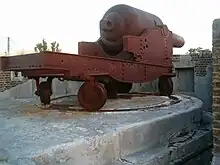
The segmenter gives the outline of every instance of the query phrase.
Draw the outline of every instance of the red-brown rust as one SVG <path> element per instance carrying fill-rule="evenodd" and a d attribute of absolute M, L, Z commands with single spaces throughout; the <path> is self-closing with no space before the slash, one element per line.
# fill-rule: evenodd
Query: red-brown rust
<path fill-rule="evenodd" d="M 185 42 L 184 38 L 174 33 L 173 34 L 173 47 L 180 48 L 185 44 Z"/>
<path fill-rule="evenodd" d="M 172 94 L 173 88 L 173 83 L 171 78 L 170 77 L 168 78 L 164 76 L 163 76 L 159 78 L 159 82 L 158 87 L 160 94 L 161 95 L 166 96 L 170 96 Z"/>
<path fill-rule="evenodd" d="M 99 41 L 103 46 L 103 47 L 109 54 L 114 55 L 122 51 L 123 43 L 122 37 L 126 35 L 139 36 L 147 29 L 152 29 L 152 28 L 164 26 L 164 25 L 161 19 L 155 15 L 141 10 L 127 5 L 121 4 L 120 5 L 116 5 L 110 8 L 104 15 L 100 21 L 100 37 Z M 173 47 L 179 47 L 184 44 L 183 38 L 178 37 L 174 33 L 173 38 L 174 42 Z"/>
<path fill-rule="evenodd" d="M 83 107 L 89 111 L 93 111 L 102 108 L 105 103 L 107 99 L 107 93 L 103 85 L 99 83 L 95 82 L 85 82 L 81 87 L 78 92 L 78 98 L 79 102 Z"/>
<path fill-rule="evenodd" d="M 79 91 L 78 97 L 82 106 L 87 109 L 93 110 L 101 108 L 104 104 L 107 96 L 106 89 L 97 82 L 102 82 L 105 86 L 111 82 L 114 84 L 115 93 L 114 95 L 116 99 L 116 93 L 125 92 L 129 92 L 133 82 L 134 83 L 148 82 L 160 77 L 160 92 L 164 95 L 170 95 L 173 89 L 170 77 L 175 76 L 172 72 L 172 67 L 173 47 L 182 47 L 185 42 L 183 38 L 169 30 L 167 26 L 162 22 L 160 18 L 154 15 L 126 5 L 116 5 L 109 9 L 104 15 L 100 22 L 100 37 L 97 42 L 79 42 L 78 55 L 54 52 L 44 52 L 12 57 L 4 57 L 0 58 L 0 62 L 1 70 L 16 71 L 21 71 L 23 75 L 29 78 L 37 79 L 40 77 L 45 77 L 56 78 L 64 80 L 80 81 L 84 81 L 87 83 L 81 87 Z M 91 95 L 84 96 L 85 90 L 86 89 L 90 91 Z M 95 100 L 89 102 L 85 97 L 95 99 Z M 125 88 L 122 84 L 128 84 Z M 166 86 L 170 90 L 165 90 Z M 50 83 L 50 79 L 46 82 Z M 40 90 L 38 85 L 37 89 Z M 37 94 L 41 95 L 38 91 Z"/>

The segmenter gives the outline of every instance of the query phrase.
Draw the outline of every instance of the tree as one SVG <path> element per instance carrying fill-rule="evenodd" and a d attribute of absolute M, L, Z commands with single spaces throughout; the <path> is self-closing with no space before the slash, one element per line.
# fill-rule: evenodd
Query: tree
<path fill-rule="evenodd" d="M 48 45 L 46 41 L 45 40 L 44 38 L 42 41 L 42 43 L 37 43 L 34 49 L 36 53 L 37 52 L 48 51 L 56 52 L 60 52 L 62 50 L 60 49 L 59 48 L 59 43 L 58 43 L 55 41 L 51 43 L 51 46 L 49 50 Z"/>
<path fill-rule="evenodd" d="M 207 49 L 204 49 L 200 47 L 196 48 L 190 48 L 186 54 L 191 55 L 200 55 L 204 53 L 212 53 L 211 50 Z"/>
<path fill-rule="evenodd" d="M 55 41 L 51 43 L 51 48 L 52 52 L 60 52 L 62 50 L 60 49 L 59 48 L 59 43 L 58 43 Z"/>

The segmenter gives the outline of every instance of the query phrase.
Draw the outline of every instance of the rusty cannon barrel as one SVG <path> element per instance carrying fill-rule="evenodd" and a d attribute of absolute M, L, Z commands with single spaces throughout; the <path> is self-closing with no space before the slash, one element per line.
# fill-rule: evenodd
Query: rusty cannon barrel
<path fill-rule="evenodd" d="M 144 30 L 146 29 L 163 26 L 164 25 L 161 19 L 155 15 L 141 10 L 127 5 L 121 4 L 112 7 L 106 12 L 100 21 L 100 37 L 98 41 L 102 46 L 106 53 L 112 54 L 116 54 L 120 52 L 123 48 L 123 36 L 126 35 L 130 35 L 137 36 L 141 35 Z M 173 47 L 182 47 L 185 43 L 184 39 L 180 36 L 174 33 L 173 34 Z"/>
<path fill-rule="evenodd" d="M 174 33 L 173 34 L 173 38 L 172 36 L 173 40 L 173 47 L 180 48 L 185 44 L 185 42 L 184 38 Z"/>

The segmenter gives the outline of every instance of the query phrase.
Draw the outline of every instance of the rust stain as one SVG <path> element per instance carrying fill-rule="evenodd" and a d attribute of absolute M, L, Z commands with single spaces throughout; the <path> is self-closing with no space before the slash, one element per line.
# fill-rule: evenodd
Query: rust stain
<path fill-rule="evenodd" d="M 32 116 L 36 115 L 41 116 L 46 116 L 48 113 L 48 111 L 39 107 L 36 105 L 26 105 L 21 108 L 23 108 L 23 112 L 25 116 Z"/>
<path fill-rule="evenodd" d="M 22 106 L 24 116 L 30 117 L 34 116 L 43 117 L 47 117 L 49 116 L 54 118 L 63 119 L 70 119 L 77 118 L 85 116 L 91 115 L 91 113 L 83 111 L 70 111 L 72 110 L 68 107 L 70 106 L 63 106 L 58 109 L 53 109 L 54 104 L 51 104 L 51 107 L 45 107 L 47 108 L 40 106 L 42 105 L 28 105 Z"/>

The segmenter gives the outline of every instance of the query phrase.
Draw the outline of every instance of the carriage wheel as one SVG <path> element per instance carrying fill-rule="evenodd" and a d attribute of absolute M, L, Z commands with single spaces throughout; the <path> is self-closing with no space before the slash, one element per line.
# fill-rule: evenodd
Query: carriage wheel
<path fill-rule="evenodd" d="M 130 92 L 130 91 L 132 88 L 133 84 L 132 83 L 128 83 L 118 82 L 118 93 L 126 93 Z"/>
<path fill-rule="evenodd" d="M 41 82 L 39 85 L 39 91 L 38 93 L 40 98 L 41 104 L 42 102 L 45 106 L 46 105 L 50 104 L 51 99 L 50 96 L 52 95 L 51 86 L 49 82 L 45 81 L 46 82 Z"/>
<path fill-rule="evenodd" d="M 172 77 L 169 77 L 163 76 L 159 78 L 158 88 L 159 90 L 160 95 L 165 96 L 170 96 L 172 94 L 173 90 L 173 82 L 171 78 Z"/>
<path fill-rule="evenodd" d="M 92 83 L 88 82 L 85 82 L 80 88 L 78 92 L 78 100 L 81 106 L 87 110 L 92 111 L 98 110 L 99 109 L 104 106 L 105 103 L 107 99 L 107 93 L 105 87 L 100 83 L 96 82 Z"/>

